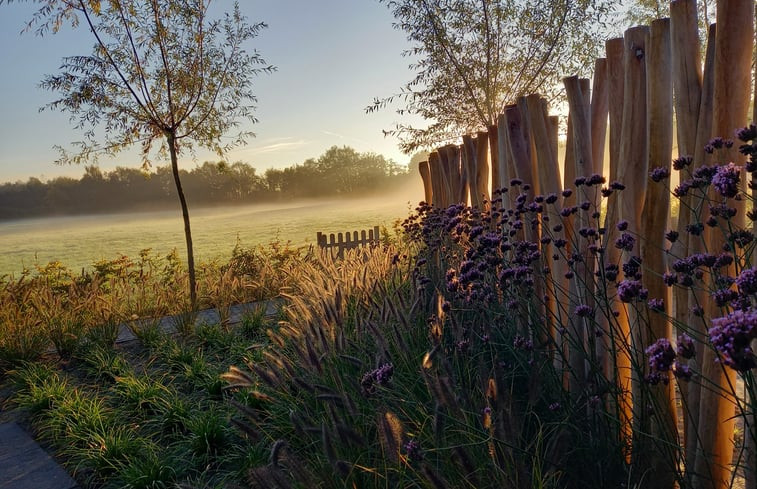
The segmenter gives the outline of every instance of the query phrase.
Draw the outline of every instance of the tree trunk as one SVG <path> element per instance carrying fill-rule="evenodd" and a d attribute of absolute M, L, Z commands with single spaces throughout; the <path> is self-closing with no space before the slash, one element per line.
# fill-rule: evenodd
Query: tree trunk
<path fill-rule="evenodd" d="M 189 279 L 190 299 L 191 311 L 197 310 L 197 293 L 195 269 L 193 248 L 188 207 L 181 183 L 178 165 L 175 134 L 168 134 L 167 137 L 170 154 L 172 171 L 174 181 L 181 206 L 184 225 L 184 230 L 187 249 L 187 256 Z"/>

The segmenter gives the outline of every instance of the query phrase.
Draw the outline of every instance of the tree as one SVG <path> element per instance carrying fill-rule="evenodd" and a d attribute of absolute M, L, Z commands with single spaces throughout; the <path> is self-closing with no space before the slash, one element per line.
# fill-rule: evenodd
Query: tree
<path fill-rule="evenodd" d="M 670 16 L 670 2 L 659 0 L 636 0 L 629 5 L 625 15 L 625 20 L 628 25 L 647 25 L 653 20 Z M 710 22 L 714 22 L 715 16 L 716 1 L 701 0 L 697 0 L 697 11 L 699 24 L 700 40 L 705 41 Z"/>
<path fill-rule="evenodd" d="M 519 96 L 537 92 L 552 99 L 560 90 L 559 77 L 571 74 L 586 74 L 604 43 L 604 24 L 613 2 L 604 0 L 378 0 L 389 8 L 396 20 L 394 27 L 405 32 L 413 46 L 402 54 L 413 58 L 411 68 L 417 75 L 396 94 L 377 99 L 365 110 L 370 113 L 399 101 L 404 105 L 397 111 L 399 115 L 416 115 L 433 122 L 425 129 L 399 123 L 384 133 L 397 137 L 406 154 L 457 139 L 461 134 L 484 129 L 495 123 L 496 115 Z"/>
<path fill-rule="evenodd" d="M 267 26 L 263 23 L 249 24 L 236 3 L 232 11 L 215 20 L 209 14 L 211 0 L 29 0 L 40 7 L 27 27 L 40 35 L 56 31 L 66 21 L 75 27 L 81 22 L 94 35 L 95 44 L 91 54 L 64 58 L 60 74 L 46 77 L 41 86 L 59 94 L 59 98 L 46 107 L 69 112 L 78 129 L 86 130 L 84 141 L 75 144 L 79 151 L 72 154 L 61 149 L 61 162 L 82 162 L 96 159 L 100 153 L 113 154 L 140 143 L 144 164 L 148 166 L 156 144 L 159 155 L 170 157 L 173 178 L 181 206 L 186 240 L 191 306 L 197 308 L 197 296 L 192 238 L 188 208 L 179 173 L 178 156 L 199 146 L 212 150 L 222 156 L 232 147 L 243 143 L 252 133 L 241 131 L 225 144 L 221 137 L 238 128 L 240 119 L 255 121 L 253 114 L 255 97 L 251 89 L 252 77 L 271 70 L 257 51 L 247 52 L 243 46 Z M 15 0 L 0 0 L 1 5 Z"/>

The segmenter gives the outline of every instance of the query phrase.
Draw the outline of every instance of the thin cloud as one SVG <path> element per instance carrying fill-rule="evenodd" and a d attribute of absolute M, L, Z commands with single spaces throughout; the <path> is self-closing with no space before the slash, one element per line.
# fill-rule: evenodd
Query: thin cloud
<path fill-rule="evenodd" d="M 358 138 L 348 136 L 330 131 L 322 130 L 320 132 L 323 134 L 341 139 L 345 139 L 362 144 L 367 146 L 371 144 L 366 141 Z"/>
<path fill-rule="evenodd" d="M 264 154 L 300 148 L 308 144 L 308 142 L 304 140 L 288 141 L 289 138 L 280 138 L 282 142 L 277 142 L 257 147 L 247 149 L 245 152 L 251 154 Z"/>

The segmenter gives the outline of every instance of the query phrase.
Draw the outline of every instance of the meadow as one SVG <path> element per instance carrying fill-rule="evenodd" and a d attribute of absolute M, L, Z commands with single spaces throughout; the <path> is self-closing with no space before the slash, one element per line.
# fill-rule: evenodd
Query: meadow
<path fill-rule="evenodd" d="M 86 268 L 96 261 L 113 259 L 121 255 L 136 257 L 141 249 L 151 248 L 154 255 L 164 256 L 175 248 L 182 257 L 185 246 L 181 216 L 178 210 L 170 211 L 40 218 L 0 222 L 0 275 L 9 274 L 19 275 L 24 269 L 57 261 L 74 270 Z M 292 246 L 315 244 L 317 231 L 333 232 L 366 229 L 378 224 L 390 228 L 395 220 L 407 216 L 410 203 L 421 200 L 415 188 L 409 188 L 380 199 L 354 199 L 292 202 L 288 203 L 190 209 L 196 258 L 200 261 L 227 259 L 237 242 L 246 247 L 268 244 L 272 241 L 291 241 Z"/>

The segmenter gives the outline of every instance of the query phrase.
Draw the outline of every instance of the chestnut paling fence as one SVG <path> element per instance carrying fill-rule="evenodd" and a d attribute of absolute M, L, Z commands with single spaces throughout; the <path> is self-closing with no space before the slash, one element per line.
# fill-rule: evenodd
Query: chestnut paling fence
<path fill-rule="evenodd" d="M 643 381 L 648 365 L 643 350 L 658 339 L 673 337 L 673 324 L 686 324 L 704 344 L 711 320 L 725 313 L 707 293 L 688 287 L 666 287 L 661 277 L 675 259 L 707 250 L 723 250 L 725 237 L 706 226 L 701 237 L 689 234 L 704 198 L 682 195 L 676 229 L 680 238 L 670 246 L 664 234 L 670 229 L 670 187 L 650 180 L 650 170 L 661 167 L 670 172 L 675 112 L 678 155 L 692 155 L 694 167 L 712 163 L 704 147 L 715 136 L 730 137 L 756 115 L 749 113 L 754 26 L 754 1 L 748 0 L 718 1 L 717 9 L 718 26 L 710 26 L 704 60 L 699 51 L 696 0 L 677 0 L 670 3 L 671 17 L 628 29 L 623 36 L 606 42 L 606 57 L 596 60 L 593 82 L 573 76 L 563 79 L 569 110 L 564 172 L 558 163 L 558 117 L 549 115 L 547 103 L 538 93 L 521 97 L 499 115 L 498 124 L 481 133 L 462 136 L 462 144 L 439 147 L 419 166 L 427 202 L 439 208 L 461 203 L 487 211 L 494 201 L 505 210 L 514 208 L 515 189 L 501 194 L 494 190 L 509 187 L 513 178 L 530 184 L 529 196 L 562 195 L 554 205 L 544 206 L 542 219 L 559 222 L 561 210 L 588 201 L 599 210 L 600 193 L 583 184 L 570 195 L 562 190 L 574 187 L 576 178 L 600 174 L 609 182 L 621 182 L 626 188 L 608 197 L 604 241 L 611 244 L 618 235 L 616 224 L 625 220 L 639 239 L 626 251 L 610 244 L 604 252 L 603 263 L 622 263 L 639 256 L 645 270 L 641 280 L 650 297 L 664 298 L 664 314 L 652 314 L 642 328 L 634 310 L 618 300 L 613 306 L 623 312 L 614 320 L 598 316 L 592 321 L 575 316 L 569 329 L 552 328 L 552 344 L 566 353 L 555 357 L 555 365 L 566 370 L 565 387 L 575 393 L 586 387 L 589 373 L 582 355 L 568 351 L 571 345 L 587 345 L 593 328 L 614 328 L 615 335 L 626 340 L 618 349 L 599 340 L 595 348 L 607 375 L 618 383 L 616 403 L 623 433 L 632 444 L 628 457 L 647 471 L 641 486 L 672 488 L 677 483 L 698 488 L 732 487 L 735 473 L 746 479 L 746 487 L 757 487 L 755 475 L 754 424 L 750 407 L 741 410 L 734 372 L 719 361 L 717 350 L 702 344 L 690 364 L 699 372 L 699 382 L 677 381 L 669 371 L 666 381 L 651 385 Z M 552 244 L 542 242 L 542 253 L 556 286 L 546 290 L 546 318 L 555 304 L 593 304 L 592 280 L 566 280 L 566 260 L 550 261 Z M 574 240 L 576 252 L 585 258 L 575 276 L 592 277 L 599 263 L 586 241 Z M 590 226 L 588 213 L 577 213 L 563 232 L 570 243 L 570 232 Z M 736 144 L 718 155 L 728 162 L 746 163 Z M 733 429 L 737 420 L 743 427 L 743 441 L 736 443 Z M 526 229 L 524 238 L 539 241 L 539 229 Z M 605 140 L 609 140 L 609 162 L 604 162 Z M 683 481 L 669 466 L 683 467 Z M 732 464 L 733 453 L 739 453 L 738 471 Z M 682 409 L 676 409 L 676 384 Z M 749 193 L 742 173 L 743 196 Z M 657 407 L 652 414 L 647 408 L 651 403 Z M 649 438 L 656 438 L 655 447 L 649 446 Z"/>
<path fill-rule="evenodd" d="M 372 229 L 359 231 L 332 233 L 328 234 L 318 231 L 316 240 L 319 248 L 329 250 L 333 256 L 342 258 L 346 250 L 362 247 L 377 245 L 380 241 L 379 226 L 374 226 Z"/>

